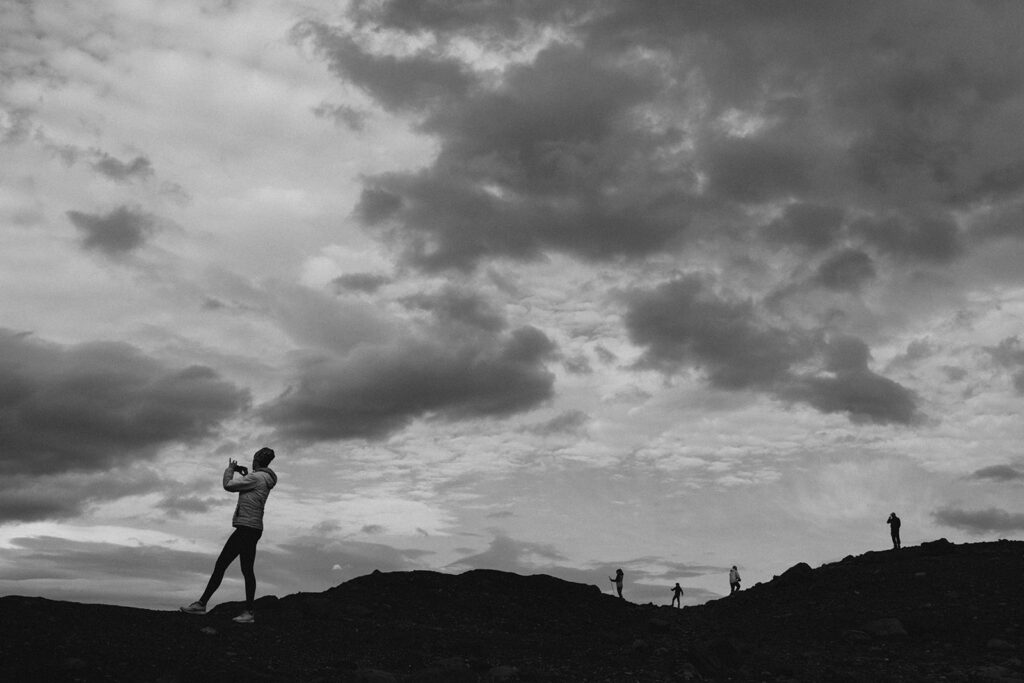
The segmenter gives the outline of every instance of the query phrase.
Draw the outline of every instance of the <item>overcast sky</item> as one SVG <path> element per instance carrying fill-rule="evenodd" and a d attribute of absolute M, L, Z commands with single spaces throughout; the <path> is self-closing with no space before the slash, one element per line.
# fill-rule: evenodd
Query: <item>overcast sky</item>
<path fill-rule="evenodd" d="M 271 445 L 280 482 L 271 496 L 257 564 L 260 594 L 318 591 L 372 570 L 489 568 L 546 573 L 613 589 L 607 578 L 623 567 L 628 599 L 667 603 L 678 580 L 691 604 L 728 591 L 726 570 L 735 563 L 749 586 L 802 561 L 815 565 L 889 545 L 887 515 L 902 516 L 904 543 L 1024 538 L 1024 129 L 1024 5 L 1018 2 L 537 0 L 423 1 L 6 0 L 0 14 L 0 592 L 171 609 L 196 598 L 229 531 L 235 496 L 219 488 L 224 463 Z M 214 600 L 241 598 L 237 565 Z"/>

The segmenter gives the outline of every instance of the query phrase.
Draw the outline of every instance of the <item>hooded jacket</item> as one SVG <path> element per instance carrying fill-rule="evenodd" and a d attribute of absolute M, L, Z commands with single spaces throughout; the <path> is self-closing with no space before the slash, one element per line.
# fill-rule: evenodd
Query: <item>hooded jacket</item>
<path fill-rule="evenodd" d="M 264 509 L 270 490 L 277 484 L 277 474 L 269 468 L 261 467 L 238 479 L 233 478 L 234 472 L 232 468 L 226 469 L 223 476 L 223 489 L 232 492 L 238 492 L 238 499 L 232 521 L 232 526 L 236 527 L 243 526 L 262 530 Z"/>
<path fill-rule="evenodd" d="M 729 576 L 730 585 L 731 584 L 739 583 L 741 579 L 739 573 L 737 569 L 733 568 L 734 569 L 730 569 Z"/>

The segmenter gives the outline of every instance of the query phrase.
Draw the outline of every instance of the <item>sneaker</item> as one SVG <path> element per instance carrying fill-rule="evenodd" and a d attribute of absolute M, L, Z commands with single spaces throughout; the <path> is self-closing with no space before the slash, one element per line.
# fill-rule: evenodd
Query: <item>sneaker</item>
<path fill-rule="evenodd" d="M 255 619 L 253 613 L 249 611 L 244 611 L 238 616 L 233 618 L 233 621 L 237 623 L 254 623 Z"/>
<path fill-rule="evenodd" d="M 200 602 L 196 601 L 187 606 L 183 606 L 179 608 L 183 613 L 191 614 L 202 615 L 206 613 L 206 606 Z"/>

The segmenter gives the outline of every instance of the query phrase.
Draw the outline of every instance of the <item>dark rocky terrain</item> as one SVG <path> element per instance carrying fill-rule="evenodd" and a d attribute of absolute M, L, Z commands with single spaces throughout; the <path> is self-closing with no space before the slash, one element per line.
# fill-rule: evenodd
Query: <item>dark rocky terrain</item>
<path fill-rule="evenodd" d="M 1024 542 L 1005 541 L 956 545 L 940 540 L 895 552 L 871 552 L 813 569 L 804 563 L 734 596 L 683 609 L 630 603 L 602 593 L 598 588 L 541 575 L 527 576 L 478 569 L 457 576 L 431 572 L 372 573 L 325 591 L 258 600 L 256 625 L 237 625 L 230 620 L 240 609 L 239 603 L 220 604 L 206 616 L 12 596 L 0 598 L 0 681 L 690 681 L 1024 681 L 1024 587 Z"/>

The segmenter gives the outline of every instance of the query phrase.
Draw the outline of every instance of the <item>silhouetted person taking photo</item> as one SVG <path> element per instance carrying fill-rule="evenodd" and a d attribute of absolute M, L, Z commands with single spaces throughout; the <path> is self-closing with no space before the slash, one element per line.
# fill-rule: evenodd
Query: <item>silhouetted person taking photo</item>
<path fill-rule="evenodd" d="M 617 592 L 619 598 L 623 598 L 622 590 L 623 586 L 623 579 L 624 575 L 623 570 L 620 568 L 616 570 L 616 574 L 614 578 L 609 577 L 609 580 L 613 582 L 615 585 Z"/>
<path fill-rule="evenodd" d="M 900 531 L 901 521 L 894 511 L 892 512 L 887 520 L 887 524 L 889 524 L 891 537 L 893 544 L 893 550 L 901 548 Z"/>
<path fill-rule="evenodd" d="M 735 564 L 729 571 L 730 595 L 740 590 L 740 585 L 741 577 Z"/>
<path fill-rule="evenodd" d="M 672 600 L 670 604 L 672 606 L 681 607 L 681 597 L 684 592 L 679 583 L 677 582 L 671 590 L 673 594 Z"/>
<path fill-rule="evenodd" d="M 268 466 L 275 456 L 273 449 L 263 447 L 254 454 L 252 462 L 252 473 L 231 458 L 223 475 L 223 489 L 238 493 L 238 499 L 232 521 L 234 531 L 225 544 L 218 558 L 206 588 L 199 600 L 179 609 L 190 614 L 205 614 L 207 603 L 219 586 L 228 567 L 238 556 L 245 584 L 246 610 L 232 620 L 239 623 L 254 623 L 254 603 L 256 584 L 254 565 L 257 544 L 262 534 L 264 509 L 270 490 L 277 484 L 277 475 Z M 243 476 L 234 478 L 236 472 Z"/>

